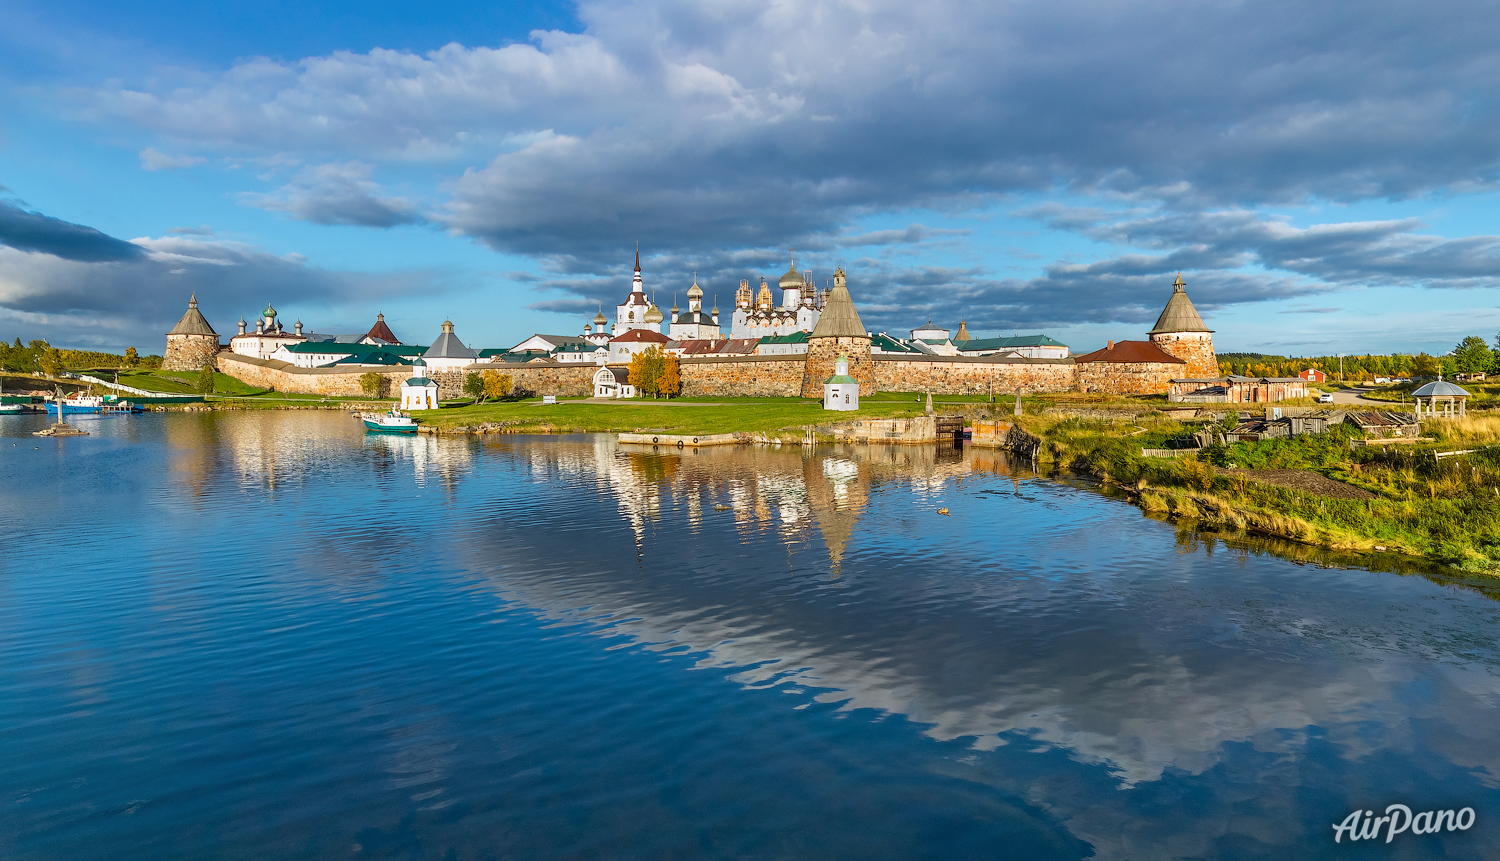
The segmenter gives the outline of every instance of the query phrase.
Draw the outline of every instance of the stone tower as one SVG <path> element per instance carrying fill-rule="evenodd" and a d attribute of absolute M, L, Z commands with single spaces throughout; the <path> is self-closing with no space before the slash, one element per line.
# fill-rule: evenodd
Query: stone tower
<path fill-rule="evenodd" d="M 1214 378 L 1220 375 L 1212 341 L 1212 330 L 1207 327 L 1185 292 L 1185 284 L 1179 272 L 1173 285 L 1174 290 L 1156 324 L 1148 334 L 1150 340 L 1165 352 L 1188 363 L 1184 373 L 1190 378 Z"/>
<path fill-rule="evenodd" d="M 816 325 L 810 334 L 801 392 L 803 397 L 821 399 L 824 394 L 823 385 L 835 372 L 835 365 L 841 355 L 848 360 L 848 374 L 858 382 L 860 393 L 867 395 L 875 392 L 870 340 L 849 294 L 843 269 L 839 268 L 834 275 L 834 287 Z"/>
<path fill-rule="evenodd" d="M 196 371 L 211 363 L 220 348 L 218 335 L 199 311 L 195 294 L 190 297 L 187 311 L 166 336 L 166 346 L 161 367 L 165 370 L 183 370 Z"/>

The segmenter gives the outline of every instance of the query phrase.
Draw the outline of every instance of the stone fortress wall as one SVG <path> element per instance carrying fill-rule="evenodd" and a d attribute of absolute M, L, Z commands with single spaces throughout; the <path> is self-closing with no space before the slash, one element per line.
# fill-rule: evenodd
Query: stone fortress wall
<path fill-rule="evenodd" d="M 838 334 L 813 332 L 806 354 L 681 359 L 682 397 L 822 397 L 822 385 L 833 373 L 836 358 L 844 356 L 864 395 L 883 391 L 928 392 L 941 395 L 998 395 L 1068 391 L 1129 395 L 1166 393 L 1171 378 L 1218 376 L 1211 336 L 1187 298 L 1179 277 L 1167 310 L 1192 324 L 1153 333 L 1150 340 L 1163 351 L 1188 363 L 1118 362 L 899 354 L 871 354 L 870 338 L 856 335 L 864 330 L 840 281 L 836 290 L 850 318 Z M 359 377 L 374 370 L 384 379 L 382 396 L 393 396 L 412 373 L 411 366 L 375 369 L 331 367 L 299 368 L 285 362 L 253 358 L 225 351 L 216 356 L 219 370 L 252 386 L 286 392 L 348 397 L 363 397 Z M 441 399 L 461 397 L 466 372 L 492 370 L 511 376 L 514 385 L 544 395 L 578 398 L 591 396 L 598 365 L 539 361 L 522 364 L 476 363 L 463 370 L 427 373 L 438 383 Z M 197 368 L 213 354 L 204 357 L 197 340 L 170 334 L 167 355 Z"/>
<path fill-rule="evenodd" d="M 162 369 L 178 371 L 200 371 L 206 364 L 212 364 L 214 357 L 222 349 L 217 336 L 169 334 L 163 356 Z"/>

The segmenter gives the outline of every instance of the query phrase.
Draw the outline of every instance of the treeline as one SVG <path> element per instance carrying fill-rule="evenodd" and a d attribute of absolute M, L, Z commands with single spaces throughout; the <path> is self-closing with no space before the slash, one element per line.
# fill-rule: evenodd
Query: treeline
<path fill-rule="evenodd" d="M 1294 376 L 1309 368 L 1321 370 L 1331 379 L 1338 379 L 1342 362 L 1343 378 L 1347 380 L 1367 380 L 1379 377 L 1435 377 L 1441 372 L 1445 377 L 1459 373 L 1487 373 L 1500 371 L 1500 335 L 1496 335 L 1494 349 L 1480 336 L 1470 336 L 1463 339 L 1445 356 L 1433 356 L 1426 354 L 1353 355 L 1339 356 L 1290 357 L 1257 353 L 1223 353 L 1218 356 L 1220 373 L 1256 377 Z"/>
<path fill-rule="evenodd" d="M 123 355 L 92 351 L 73 350 L 54 348 L 44 340 L 34 340 L 24 345 L 18 336 L 12 344 L 0 343 L 0 370 L 22 373 L 44 372 L 54 376 L 64 370 L 100 368 L 160 368 L 162 356 L 139 356 L 134 347 L 128 348 Z"/>

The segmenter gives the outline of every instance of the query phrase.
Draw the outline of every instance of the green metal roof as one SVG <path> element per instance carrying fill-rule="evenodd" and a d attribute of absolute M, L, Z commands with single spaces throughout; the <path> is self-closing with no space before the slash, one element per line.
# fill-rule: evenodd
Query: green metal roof
<path fill-rule="evenodd" d="M 809 334 L 805 331 L 798 331 L 787 335 L 773 336 L 764 336 L 759 339 L 760 345 L 773 344 L 786 344 L 807 343 L 809 339 Z"/>
<path fill-rule="evenodd" d="M 428 378 L 422 377 L 416 377 L 405 380 L 405 385 L 415 387 L 438 386 L 435 382 Z"/>
<path fill-rule="evenodd" d="M 872 350 L 881 350 L 887 352 L 894 352 L 919 353 L 920 351 L 903 343 L 884 333 L 875 333 L 871 338 L 871 344 Z"/>
<path fill-rule="evenodd" d="M 837 375 L 837 374 L 830 377 L 826 382 L 826 384 L 856 384 L 857 380 L 853 377 L 848 375 Z"/>

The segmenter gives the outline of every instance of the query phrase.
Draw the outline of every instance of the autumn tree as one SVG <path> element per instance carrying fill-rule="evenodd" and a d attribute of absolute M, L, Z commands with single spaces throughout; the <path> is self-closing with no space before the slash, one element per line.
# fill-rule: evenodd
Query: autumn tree
<path fill-rule="evenodd" d="M 139 362 L 139 357 L 137 349 L 134 346 L 126 348 L 124 355 L 124 366 L 127 368 L 133 368 L 137 366 Z"/>
<path fill-rule="evenodd" d="M 381 374 L 371 371 L 363 374 L 359 377 L 359 381 L 362 392 L 368 397 L 378 397 L 381 395 L 384 382 L 384 378 Z"/>
<path fill-rule="evenodd" d="M 43 372 L 50 376 L 56 377 L 62 369 L 62 359 L 60 351 L 51 347 L 47 347 L 41 354 L 38 362 Z"/>
<path fill-rule="evenodd" d="M 679 357 L 674 353 L 668 353 L 663 356 L 662 366 L 657 385 L 659 391 L 668 398 L 680 395 L 682 386 Z"/>
<path fill-rule="evenodd" d="M 1433 377 L 1439 373 L 1441 366 L 1437 359 L 1423 352 L 1411 357 L 1410 369 L 1412 374 L 1419 377 Z"/>
<path fill-rule="evenodd" d="M 492 370 L 487 370 L 482 373 L 483 385 L 483 394 L 484 398 L 502 399 L 511 393 L 513 382 L 511 377 Z"/>
<path fill-rule="evenodd" d="M 658 396 L 658 382 L 662 373 L 663 353 L 658 347 L 652 346 L 634 355 L 630 362 L 628 376 L 629 383 L 640 393 Z"/>

